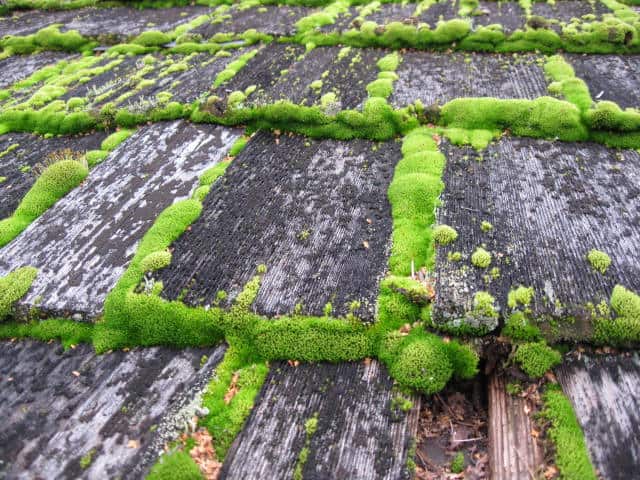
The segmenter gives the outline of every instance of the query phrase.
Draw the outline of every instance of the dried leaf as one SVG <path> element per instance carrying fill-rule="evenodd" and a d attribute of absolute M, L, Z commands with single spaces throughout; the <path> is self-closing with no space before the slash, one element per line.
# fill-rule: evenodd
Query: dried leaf
<path fill-rule="evenodd" d="M 80 376 L 80 372 L 76 371 L 72 371 L 72 375 L 77 376 L 75 377 L 79 377 Z"/>
<path fill-rule="evenodd" d="M 238 372 L 234 373 L 228 389 L 223 399 L 225 403 L 225 404 L 229 404 L 230 402 L 237 393 L 238 391 L 237 383 L 239 378 Z"/>
<path fill-rule="evenodd" d="M 135 449 L 139 448 L 140 445 L 138 440 L 132 439 L 128 441 L 127 446 L 128 448 Z"/>

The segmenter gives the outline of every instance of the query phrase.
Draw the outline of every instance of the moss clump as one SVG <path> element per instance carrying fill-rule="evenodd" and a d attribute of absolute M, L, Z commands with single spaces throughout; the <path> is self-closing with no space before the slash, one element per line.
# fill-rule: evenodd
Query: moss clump
<path fill-rule="evenodd" d="M 462 451 L 458 451 L 452 460 L 450 468 L 451 472 L 455 474 L 459 474 L 463 472 L 465 467 L 465 462 L 464 455 Z"/>
<path fill-rule="evenodd" d="M 121 129 L 107 137 L 101 144 L 101 150 L 109 152 L 115 150 L 117 147 L 134 133 L 134 130 L 125 129 Z"/>
<path fill-rule="evenodd" d="M 432 236 L 434 241 L 439 245 L 447 245 L 453 243 L 458 237 L 458 233 L 454 228 L 447 225 L 442 224 L 434 227 Z"/>
<path fill-rule="evenodd" d="M 537 326 L 531 324 L 526 315 L 522 312 L 513 312 L 506 321 L 503 329 L 501 335 L 509 338 L 515 341 L 534 342 L 540 340 L 542 337 L 540 330 Z"/>
<path fill-rule="evenodd" d="M 515 289 L 510 290 L 507 303 L 510 308 L 514 309 L 520 306 L 526 307 L 530 305 L 534 297 L 535 292 L 533 287 L 525 287 L 521 285 Z"/>
<path fill-rule="evenodd" d="M 616 285 L 613 290 L 610 300 L 611 307 L 616 314 L 616 318 L 611 318 L 607 315 L 603 315 L 595 318 L 595 330 L 594 337 L 598 342 L 606 344 L 617 344 L 624 345 L 640 341 L 640 296 L 620 285 Z"/>
<path fill-rule="evenodd" d="M 481 247 L 478 247 L 475 251 L 471 256 L 471 261 L 473 265 L 479 268 L 487 268 L 491 264 L 492 258 L 491 254 L 488 251 Z"/>
<path fill-rule="evenodd" d="M 140 265 L 141 269 L 145 272 L 150 272 L 158 270 L 166 267 L 170 265 L 172 258 L 172 254 L 168 251 L 164 250 L 150 253 L 142 260 Z"/>
<path fill-rule="evenodd" d="M 523 371 L 532 378 L 537 378 L 541 377 L 550 369 L 561 362 L 561 354 L 549 347 L 543 340 L 539 342 L 526 343 L 519 346 L 514 357 L 515 361 L 519 363 Z"/>
<path fill-rule="evenodd" d="M 552 423 L 548 433 L 549 437 L 555 445 L 555 462 L 563 479 L 580 480 L 597 480 L 597 476 L 590 460 L 583 432 L 579 424 L 570 402 L 557 385 L 550 385 L 543 396 L 544 407 L 540 415 Z"/>
<path fill-rule="evenodd" d="M 177 451 L 172 453 L 166 454 L 161 457 L 159 462 L 153 468 L 145 480 L 201 480 L 205 477 L 203 477 L 198 466 L 195 462 L 187 453 L 181 451 Z"/>
<path fill-rule="evenodd" d="M 462 260 L 462 253 L 458 251 L 454 252 L 448 252 L 447 257 L 448 260 L 452 262 L 458 262 Z"/>
<path fill-rule="evenodd" d="M 81 458 L 79 463 L 81 468 L 83 469 L 87 469 L 91 464 L 94 456 L 96 452 L 95 449 L 91 449 L 90 451 Z"/>
<path fill-rule="evenodd" d="M 388 54 L 383 57 L 377 62 L 377 66 L 381 72 L 389 72 L 396 71 L 400 63 L 400 57 L 396 51 L 392 53 Z"/>
<path fill-rule="evenodd" d="M 31 286 L 37 275 L 37 269 L 30 267 L 22 267 L 11 272 L 7 275 L 0 278 L 0 322 L 11 314 L 13 304 L 25 295 Z"/>
<path fill-rule="evenodd" d="M 447 383 L 453 373 L 453 367 L 448 360 L 447 351 L 441 340 L 433 337 L 425 337 L 412 342 L 403 348 L 399 353 L 397 360 L 390 365 L 390 374 L 402 385 L 414 388 L 427 394 L 431 394 L 440 391 Z"/>
<path fill-rule="evenodd" d="M 258 359 L 246 349 L 231 346 L 227 351 L 223 360 L 216 368 L 216 374 L 204 393 L 202 405 L 208 409 L 210 413 L 200 421 L 205 426 L 212 436 L 216 455 L 219 461 L 223 461 L 234 439 L 241 429 L 253 406 L 255 398 L 259 392 L 268 372 L 268 367 L 266 363 Z M 235 382 L 236 392 L 229 402 L 225 398 L 235 376 Z"/>
<path fill-rule="evenodd" d="M 485 220 L 481 222 L 481 230 L 484 232 L 488 232 L 492 230 L 493 230 L 493 225 L 489 222 Z"/>
<path fill-rule="evenodd" d="M 88 167 L 80 161 L 72 160 L 62 160 L 48 166 L 42 173 L 20 203 L 11 217 L 0 221 L 0 246 L 4 246 L 19 234 L 31 223 L 71 190 L 79 185 L 88 175 Z"/>
<path fill-rule="evenodd" d="M 611 258 L 606 253 L 596 249 L 591 249 L 587 255 L 587 259 L 592 267 L 594 269 L 604 275 L 611 264 Z"/>
<path fill-rule="evenodd" d="M 144 47 L 152 47 L 161 46 L 167 44 L 172 41 L 169 35 L 159 31 L 154 30 L 150 30 L 142 33 L 135 38 L 132 43 L 136 45 L 140 45 Z"/>

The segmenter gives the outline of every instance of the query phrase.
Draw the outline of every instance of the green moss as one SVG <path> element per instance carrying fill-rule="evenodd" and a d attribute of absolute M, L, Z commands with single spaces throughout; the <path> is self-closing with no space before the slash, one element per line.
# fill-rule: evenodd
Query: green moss
<path fill-rule="evenodd" d="M 246 63 L 258 53 L 258 49 L 254 49 L 242 55 L 236 60 L 232 62 L 221 72 L 217 76 L 213 85 L 215 89 L 232 78 L 246 65 Z"/>
<path fill-rule="evenodd" d="M 208 169 L 201 175 L 200 180 L 200 186 L 209 186 L 213 184 L 218 178 L 222 176 L 230 164 L 231 162 L 228 160 L 223 160 L 212 167 Z"/>
<path fill-rule="evenodd" d="M 265 362 L 259 360 L 247 350 L 231 346 L 227 351 L 223 360 L 216 369 L 216 374 L 204 393 L 202 405 L 208 409 L 210 413 L 200 421 L 205 426 L 212 436 L 217 458 L 223 461 L 233 441 L 242 428 L 245 420 L 250 413 L 256 397 L 259 392 L 268 372 L 268 367 Z M 235 377 L 236 394 L 228 401 L 224 400 Z"/>
<path fill-rule="evenodd" d="M 541 97 L 535 100 L 503 100 L 492 98 L 466 98 L 452 100 L 442 107 L 441 112 L 440 123 L 447 126 L 467 129 L 498 130 L 510 129 L 514 135 L 538 138 L 557 138 L 567 141 L 579 141 L 588 139 L 588 132 L 581 120 L 580 110 L 573 104 L 548 97 Z"/>
<path fill-rule="evenodd" d="M 453 228 L 447 225 L 437 225 L 433 230 L 432 237 L 436 244 L 443 245 L 447 245 L 454 242 L 458 237 L 457 231 Z"/>
<path fill-rule="evenodd" d="M 640 296 L 620 285 L 616 285 L 613 290 L 610 300 L 611 307 L 617 315 L 613 319 L 608 315 L 597 316 L 594 320 L 594 338 L 597 342 L 610 345 L 625 345 L 640 341 Z"/>
<path fill-rule="evenodd" d="M 204 478 L 198 466 L 195 462 L 187 453 L 180 451 L 174 452 L 162 455 L 159 462 L 153 468 L 145 480 L 201 480 Z"/>
<path fill-rule="evenodd" d="M 136 45 L 140 45 L 144 47 L 150 47 L 161 46 L 167 44 L 171 42 L 171 38 L 168 34 L 155 30 L 150 30 L 141 33 L 131 42 Z"/>
<path fill-rule="evenodd" d="M 109 136 L 102 142 L 101 146 L 101 150 L 109 152 L 115 150 L 117 147 L 134 133 L 134 130 L 122 129 L 115 132 Z"/>
<path fill-rule="evenodd" d="M 13 305 L 16 302 L 26 294 L 37 275 L 38 271 L 32 267 L 23 267 L 15 270 L 3 277 L 0 277 L 0 321 L 5 320 L 11 313 Z"/>
<path fill-rule="evenodd" d="M 62 33 L 57 25 L 51 25 L 40 30 L 33 34 L 25 36 L 16 36 L 8 35 L 0 39 L 0 47 L 5 51 L 7 55 L 18 54 L 28 54 L 38 50 L 58 50 L 74 52 L 88 51 L 98 43 L 84 37 L 77 30 L 70 30 Z"/>
<path fill-rule="evenodd" d="M 36 321 L 29 323 L 14 323 L 0 324 L 0 338 L 4 339 L 21 338 L 33 338 L 43 341 L 60 340 L 65 348 L 82 343 L 90 343 L 93 337 L 94 325 L 90 323 L 78 322 L 66 319 L 48 319 L 41 321 Z"/>
<path fill-rule="evenodd" d="M 549 89 L 564 96 L 566 100 L 576 105 L 583 112 L 590 108 L 592 104 L 591 96 L 588 87 L 585 82 L 580 79 L 576 78 L 573 68 L 559 55 L 549 57 L 544 67 L 545 72 L 554 82 Z"/>
<path fill-rule="evenodd" d="M 591 249 L 587 255 L 587 259 L 592 267 L 594 269 L 604 275 L 611 264 L 611 258 L 606 253 L 596 249 Z"/>
<path fill-rule="evenodd" d="M 481 230 L 484 232 L 488 232 L 492 230 L 493 230 L 493 226 L 490 222 L 486 221 L 482 221 L 481 224 Z"/>
<path fill-rule="evenodd" d="M 403 158 L 397 165 L 392 182 L 389 187 L 388 194 L 392 209 L 393 227 L 393 239 L 391 257 L 389 262 L 391 273 L 395 275 L 408 275 L 411 270 L 411 262 L 413 261 L 416 269 L 432 265 L 434 252 L 429 227 L 435 221 L 435 211 L 443 185 L 441 178 L 445 163 L 444 156 L 437 151 L 432 132 L 427 129 L 415 129 L 405 137 L 402 148 Z"/>
<path fill-rule="evenodd" d="M 83 457 L 81 457 L 79 464 L 82 469 L 87 469 L 91 464 L 96 451 L 95 449 L 91 449 L 90 451 L 86 453 Z"/>
<path fill-rule="evenodd" d="M 396 359 L 389 366 L 389 372 L 402 386 L 414 388 L 427 394 L 431 394 L 440 391 L 446 384 L 453 374 L 453 367 L 448 359 L 446 347 L 437 337 L 423 337 L 409 343 L 399 351 Z"/>
<path fill-rule="evenodd" d="M 242 136 L 235 141 L 231 148 L 229 152 L 229 156 L 234 157 L 241 153 L 242 151 L 245 147 L 250 137 L 246 136 Z"/>
<path fill-rule="evenodd" d="M 462 253 L 458 251 L 454 252 L 448 252 L 447 257 L 448 261 L 454 262 L 458 262 L 462 260 Z"/>
<path fill-rule="evenodd" d="M 487 268 L 491 264 L 492 258 L 491 254 L 488 251 L 481 247 L 478 247 L 471 256 L 471 261 L 473 265 L 479 268 Z"/>
<path fill-rule="evenodd" d="M 515 341 L 533 342 L 543 339 L 539 328 L 531 323 L 524 312 L 513 312 L 508 318 L 502 331 L 501 335 L 509 338 Z"/>
<path fill-rule="evenodd" d="M 450 468 L 451 472 L 455 474 L 459 474 L 463 472 L 465 468 L 465 462 L 464 455 L 462 451 L 458 451 L 452 460 Z"/>
<path fill-rule="evenodd" d="M 80 162 L 75 160 L 63 160 L 52 164 L 45 169 L 22 200 L 11 217 L 0 221 L 0 247 L 7 244 L 57 201 L 82 182 L 88 174 L 88 168 Z"/>
<path fill-rule="evenodd" d="M 318 414 L 317 412 L 305 422 L 305 430 L 306 434 L 304 447 L 300 451 L 294 472 L 293 479 L 296 480 L 303 480 L 302 472 L 307 461 L 311 440 L 317 429 L 318 421 Z"/>
<path fill-rule="evenodd" d="M 382 72 L 391 72 L 396 71 L 400 63 L 400 57 L 397 52 L 393 52 L 386 55 L 379 60 L 378 59 L 377 65 L 378 69 Z"/>
<path fill-rule="evenodd" d="M 87 152 L 85 156 L 87 163 L 90 168 L 95 166 L 103 161 L 109 155 L 109 151 L 97 150 L 93 150 Z"/>
<path fill-rule="evenodd" d="M 459 379 L 470 379 L 476 376 L 478 372 L 479 357 L 476 351 L 470 347 L 462 344 L 455 340 L 452 340 L 445 344 L 445 346 L 449 360 L 453 368 L 455 377 Z"/>
<path fill-rule="evenodd" d="M 486 319 L 498 319 L 498 313 L 495 306 L 495 299 L 490 293 L 483 291 L 479 291 L 474 294 L 473 304 L 473 308 L 469 315 L 473 318 L 479 320 Z"/>
<path fill-rule="evenodd" d="M 514 360 L 519 363 L 523 371 L 532 378 L 537 378 L 541 377 L 554 366 L 561 362 L 561 354 L 549 347 L 543 340 L 539 342 L 533 342 L 520 345 L 515 353 Z"/>
<path fill-rule="evenodd" d="M 529 306 L 533 299 L 535 294 L 533 287 L 525 287 L 521 285 L 514 289 L 510 290 L 507 303 L 510 308 L 514 309 L 520 306 Z"/>
<path fill-rule="evenodd" d="M 158 270 L 166 267 L 171 264 L 172 254 L 166 250 L 157 251 L 150 253 L 141 260 L 140 267 L 144 272 L 149 272 Z"/>
<path fill-rule="evenodd" d="M 551 385 L 547 389 L 543 396 L 544 407 L 541 415 L 551 423 L 548 435 L 555 447 L 555 463 L 560 472 L 560 478 L 570 480 L 596 480 L 597 476 L 590 460 L 583 433 L 570 402 L 557 386 Z"/>

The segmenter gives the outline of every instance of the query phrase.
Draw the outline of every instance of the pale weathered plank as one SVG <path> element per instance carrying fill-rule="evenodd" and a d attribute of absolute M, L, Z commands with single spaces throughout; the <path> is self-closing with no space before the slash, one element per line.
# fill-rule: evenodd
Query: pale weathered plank
<path fill-rule="evenodd" d="M 489 451 L 492 480 L 531 480 L 535 478 L 543 462 L 543 451 L 537 440 L 532 435 L 534 421 L 530 414 L 536 410 L 531 400 L 509 394 L 506 390 L 507 383 L 504 377 L 499 375 L 492 375 L 489 381 Z"/>
<path fill-rule="evenodd" d="M 176 438 L 195 411 L 194 398 L 203 390 L 224 353 L 224 348 L 172 350 L 164 348 L 136 349 L 129 352 L 120 351 L 97 356 L 89 346 L 83 345 L 65 352 L 59 344 L 48 344 L 31 341 L 0 342 L 0 452 L 0 477 L 13 479 L 142 478 L 158 458 L 166 442 Z M 93 449 L 91 464 L 82 468 L 79 460 Z M 208 355 L 208 360 L 201 366 L 202 355 Z"/>
<path fill-rule="evenodd" d="M 160 212 L 177 200 L 188 197 L 197 185 L 197 178 L 204 170 L 222 160 L 240 131 L 209 125 L 194 125 L 184 121 L 156 124 L 142 129 L 126 141 L 90 173 L 87 180 L 48 210 L 17 238 L 0 250 L 0 275 L 4 275 L 18 267 L 30 265 L 39 269 L 38 275 L 27 295 L 19 302 L 22 310 L 38 305 L 42 310 L 65 315 L 77 313 L 85 317 L 94 318 L 101 312 L 105 297 L 125 270 L 136 249 L 138 243 Z"/>

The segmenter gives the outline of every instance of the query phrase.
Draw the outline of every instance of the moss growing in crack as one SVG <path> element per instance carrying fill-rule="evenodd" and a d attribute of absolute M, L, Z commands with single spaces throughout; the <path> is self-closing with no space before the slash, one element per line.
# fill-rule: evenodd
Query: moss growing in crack
<path fill-rule="evenodd" d="M 66 319 L 46 319 L 48 320 L 36 321 L 29 323 L 14 323 L 0 324 L 0 338 L 4 339 L 21 338 L 33 338 L 43 341 L 58 340 L 62 342 L 64 348 L 68 348 L 72 345 L 76 345 L 80 343 L 90 343 L 93 337 L 94 325 L 89 323 L 79 322 Z"/>
<path fill-rule="evenodd" d="M 588 132 L 581 120 L 580 110 L 573 104 L 548 97 L 541 97 L 534 100 L 504 100 L 492 98 L 468 98 L 452 100 L 442 107 L 441 112 L 440 123 L 449 127 L 487 130 L 491 131 L 509 129 L 514 135 L 538 138 L 557 138 L 568 141 L 579 141 L 588 139 Z"/>
<path fill-rule="evenodd" d="M 447 225 L 442 224 L 436 226 L 433 230 L 432 237 L 436 244 L 441 245 L 447 245 L 453 243 L 458 237 L 457 231 L 453 228 Z"/>
<path fill-rule="evenodd" d="M 479 268 L 488 268 L 492 261 L 492 257 L 490 253 L 482 247 L 478 247 L 471 256 L 471 261 L 473 265 Z"/>
<path fill-rule="evenodd" d="M 513 309 L 517 308 L 518 306 L 522 306 L 526 307 L 529 306 L 533 299 L 535 294 L 534 287 L 525 287 L 521 285 L 516 288 L 509 291 L 507 305 Z"/>
<path fill-rule="evenodd" d="M 389 261 L 391 273 L 395 275 L 409 275 L 412 260 L 416 267 L 433 265 L 433 249 L 431 232 L 429 228 L 435 221 L 435 210 L 443 185 L 441 178 L 445 163 L 444 156 L 437 150 L 437 146 L 433 138 L 433 132 L 425 128 L 420 128 L 414 130 L 405 137 L 402 148 L 403 157 L 396 167 L 393 179 L 388 190 L 388 196 L 392 207 L 393 227 L 393 243 L 390 261 Z"/>
<path fill-rule="evenodd" d="M 146 479 L 147 480 L 201 480 L 204 478 L 198 466 L 188 453 L 181 451 L 175 451 L 170 453 L 162 455 L 159 461 L 154 465 Z"/>
<path fill-rule="evenodd" d="M 318 414 L 317 412 L 305 422 L 305 443 L 299 454 L 297 462 L 294 470 L 293 479 L 296 480 L 303 480 L 303 470 L 308 458 L 310 444 L 311 440 L 317 429 L 318 421 Z"/>
<path fill-rule="evenodd" d="M 166 267 L 171 264 L 172 255 L 169 251 L 165 250 L 160 251 L 152 252 L 143 258 L 140 264 L 140 268 L 145 272 L 150 272 L 158 270 Z"/>
<path fill-rule="evenodd" d="M 560 353 L 551 348 L 543 341 L 526 343 L 519 346 L 514 356 L 514 360 L 519 363 L 523 371 L 532 378 L 537 378 L 541 377 L 554 366 L 560 363 L 562 358 Z"/>
<path fill-rule="evenodd" d="M 88 468 L 91 464 L 96 451 L 95 449 L 92 449 L 83 456 L 81 458 L 79 462 L 80 466 L 83 470 Z"/>
<path fill-rule="evenodd" d="M 640 296 L 620 285 L 616 285 L 613 290 L 611 295 L 610 302 L 611 307 L 617 316 L 613 319 L 605 312 L 594 319 L 594 338 L 597 342 L 610 345 L 625 345 L 640 341 Z"/>
<path fill-rule="evenodd" d="M 598 478 L 592 465 L 589 456 L 583 432 L 579 424 L 570 402 L 557 385 L 549 385 L 543 395 L 544 408 L 541 413 L 542 417 L 552 422 L 548 434 L 555 447 L 555 462 L 560 472 L 561 478 L 573 480 L 594 480 Z"/>
<path fill-rule="evenodd" d="M 611 258 L 606 253 L 596 249 L 591 249 L 587 255 L 587 259 L 590 263 L 591 267 L 602 274 L 605 274 L 611 264 Z"/>
<path fill-rule="evenodd" d="M 144 47 L 150 47 L 161 46 L 167 44 L 171 42 L 171 38 L 168 34 L 155 30 L 150 30 L 141 33 L 131 42 L 136 45 L 140 45 Z"/>
<path fill-rule="evenodd" d="M 22 267 L 11 272 L 5 276 L 0 278 L 0 321 L 5 320 L 11 313 L 13 305 L 16 302 L 26 294 L 37 276 L 38 270 L 32 267 Z"/>
<path fill-rule="evenodd" d="M 199 182 L 201 186 L 209 186 L 213 184 L 218 178 L 222 176 L 230 164 L 230 160 L 223 160 L 218 163 L 214 166 L 206 170 L 201 176 Z"/>
<path fill-rule="evenodd" d="M 101 146 L 101 150 L 109 152 L 115 150 L 117 147 L 134 133 L 134 130 L 122 129 L 116 132 L 115 132 L 109 136 L 102 142 Z"/>
<path fill-rule="evenodd" d="M 16 36 L 8 35 L 0 40 L 0 46 L 4 51 L 2 56 L 18 54 L 28 54 L 40 50 L 59 50 L 73 52 L 88 51 L 98 43 L 82 36 L 77 30 L 70 30 L 62 33 L 57 25 L 52 25 L 42 29 L 35 33 L 25 36 Z"/>
<path fill-rule="evenodd" d="M 72 160 L 62 160 L 48 166 L 42 173 L 24 197 L 12 215 L 0 222 L 0 247 L 8 243 L 61 198 L 83 181 L 88 174 L 88 167 L 80 161 Z"/>
<path fill-rule="evenodd" d="M 217 76 L 213 85 L 215 89 L 232 78 L 245 66 L 247 62 L 251 59 L 258 53 L 258 49 L 254 49 L 242 55 L 236 60 L 228 64 L 226 68 L 221 72 Z"/>
<path fill-rule="evenodd" d="M 515 341 L 534 342 L 541 340 L 542 336 L 539 328 L 535 324 L 534 326 L 524 312 L 515 312 L 510 314 L 501 333 L 501 335 Z"/>
<path fill-rule="evenodd" d="M 255 399 L 268 373 L 268 365 L 246 349 L 231 346 L 227 351 L 223 360 L 216 368 L 216 375 L 207 388 L 203 396 L 202 406 L 208 409 L 210 413 L 200 420 L 201 425 L 205 426 L 212 436 L 216 455 L 219 461 L 223 461 L 233 441 L 242 428 L 245 420 L 250 413 Z M 231 387 L 235 387 L 235 393 L 229 401 L 228 394 Z"/>

